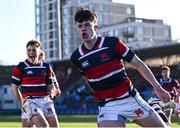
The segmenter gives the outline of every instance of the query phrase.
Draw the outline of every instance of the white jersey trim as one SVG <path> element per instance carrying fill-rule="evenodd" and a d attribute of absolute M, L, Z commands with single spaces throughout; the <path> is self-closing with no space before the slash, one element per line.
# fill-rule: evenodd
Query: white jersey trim
<path fill-rule="evenodd" d="M 80 60 L 85 57 L 95 53 L 101 51 L 105 49 L 108 49 L 108 47 L 102 47 L 104 48 L 97 49 L 84 55 L 85 56 L 81 56 L 78 60 Z"/>
<path fill-rule="evenodd" d="M 129 48 L 127 48 L 125 52 L 124 52 L 122 56 L 125 57 L 127 54 L 129 50 Z"/>
<path fill-rule="evenodd" d="M 20 81 L 20 79 L 14 76 L 12 76 L 12 78 L 18 81 Z"/>
<path fill-rule="evenodd" d="M 29 69 L 40 68 L 44 68 L 45 69 L 47 67 L 43 66 L 31 66 L 29 67 L 25 67 L 25 69 Z"/>
<path fill-rule="evenodd" d="M 97 82 L 112 76 L 113 75 L 118 73 L 124 71 L 124 68 L 120 68 L 122 69 L 116 70 L 114 71 L 99 78 L 95 79 L 88 79 L 89 82 Z"/>
<path fill-rule="evenodd" d="M 83 56 L 84 55 L 82 49 L 82 44 L 81 44 L 78 49 L 81 56 Z"/>
<path fill-rule="evenodd" d="M 29 87 L 35 87 L 42 86 L 46 86 L 48 84 L 23 84 L 20 86 Z"/>
<path fill-rule="evenodd" d="M 104 42 L 105 38 L 106 37 L 101 37 L 101 41 L 99 45 L 99 48 L 101 48 Z"/>

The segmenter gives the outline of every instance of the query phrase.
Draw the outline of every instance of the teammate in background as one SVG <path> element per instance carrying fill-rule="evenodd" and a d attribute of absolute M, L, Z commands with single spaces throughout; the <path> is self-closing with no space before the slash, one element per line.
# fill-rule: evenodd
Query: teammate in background
<path fill-rule="evenodd" d="M 167 127 L 167 126 L 155 111 L 140 97 L 139 93 L 135 90 L 133 85 L 127 75 L 125 69 L 123 61 L 126 61 L 132 64 L 140 73 L 145 79 L 151 83 L 156 93 L 162 101 L 167 102 L 171 99 L 169 93 L 162 88 L 150 70 L 144 62 L 131 50 L 119 39 L 115 37 L 101 37 L 97 35 L 98 27 L 98 18 L 95 12 L 90 10 L 86 8 L 81 8 L 77 10 L 74 17 L 76 24 L 76 26 L 81 38 L 83 43 L 75 50 L 71 56 L 71 61 L 83 75 L 87 81 L 89 86 L 99 105 L 99 112 L 98 116 L 97 123 L 99 127 L 125 127 L 125 121 L 126 119 L 139 125 L 145 127 Z"/>
<path fill-rule="evenodd" d="M 13 69 L 12 74 L 12 89 L 13 93 L 16 98 L 22 109 L 22 118 L 24 114 L 27 118 L 33 124 L 37 127 L 59 127 L 59 124 L 57 116 L 55 111 L 53 102 L 50 98 L 49 95 L 49 91 L 52 95 L 56 96 L 59 95 L 57 90 L 53 83 L 52 76 L 53 72 L 51 66 L 48 64 L 41 61 L 39 61 L 39 56 L 41 51 L 40 47 L 40 42 L 37 40 L 30 40 L 27 44 L 26 46 L 27 58 L 24 62 L 21 62 Z M 28 125 L 27 120 L 23 120 L 23 117 L 22 120 L 22 126 L 25 127 Z"/>
<path fill-rule="evenodd" d="M 160 81 L 159 81 L 163 89 L 164 89 L 170 93 L 171 93 L 172 97 L 172 99 L 170 99 L 178 103 L 179 102 L 180 90 L 179 92 L 180 86 L 180 85 L 177 80 L 170 77 L 170 68 L 167 66 L 162 66 L 161 69 L 161 74 L 162 78 L 160 78 Z M 171 122 L 171 116 L 173 111 L 172 107 L 171 109 L 167 109 L 166 108 L 165 113 L 168 118 L 169 122 Z"/>
<path fill-rule="evenodd" d="M 50 94 L 51 98 L 54 99 L 55 97 L 60 95 L 61 93 L 60 87 L 55 74 L 56 73 L 52 72 L 52 79 L 55 86 L 58 92 L 59 93 L 55 96 Z M 41 48 L 41 51 L 39 57 L 39 61 L 43 61 L 44 63 L 45 59 L 45 53 Z"/>
<path fill-rule="evenodd" d="M 39 61 L 41 61 L 45 62 L 45 52 L 41 49 L 39 57 Z"/>
<path fill-rule="evenodd" d="M 33 127 L 34 126 L 31 120 L 28 120 L 28 117 L 26 113 L 22 113 L 21 118 L 23 126 L 24 127 Z M 54 72 L 52 72 L 52 76 L 53 80 L 52 78 L 54 84 L 58 91 L 58 92 L 56 96 L 52 95 L 51 95 L 50 91 L 49 94 L 50 98 L 53 99 L 57 96 L 59 96 L 61 94 L 61 90 L 60 90 L 58 82 Z M 39 61 L 40 61 L 44 62 L 45 60 L 45 52 L 41 49 L 39 57 Z"/>

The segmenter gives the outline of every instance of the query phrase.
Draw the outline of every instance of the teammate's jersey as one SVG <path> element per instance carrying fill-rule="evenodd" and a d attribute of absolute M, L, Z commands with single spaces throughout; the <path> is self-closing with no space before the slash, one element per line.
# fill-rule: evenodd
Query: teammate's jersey
<path fill-rule="evenodd" d="M 169 92 L 172 93 L 176 94 L 177 93 L 176 90 L 177 89 L 179 88 L 179 84 L 177 80 L 171 78 L 168 80 L 164 80 L 161 78 L 159 82 L 164 89 Z"/>
<path fill-rule="evenodd" d="M 42 62 L 39 64 L 35 65 L 31 63 L 27 60 L 23 61 L 25 62 L 20 62 L 17 66 L 13 68 L 12 75 L 12 83 L 16 85 L 20 86 L 20 90 L 22 94 L 22 97 L 25 98 L 29 96 L 47 96 L 48 94 L 48 84 L 52 84 L 52 69 L 49 64 Z"/>
<path fill-rule="evenodd" d="M 123 60 L 130 62 L 134 56 L 134 52 L 129 49 L 122 41 L 115 37 L 98 37 L 98 39 L 95 44 L 93 48 L 89 51 L 84 45 L 84 44 L 80 45 L 79 48 L 74 51 L 71 57 L 71 60 L 84 76 L 86 77 L 92 91 L 98 101 L 103 100 L 110 98 L 115 98 L 121 96 L 127 92 L 128 92 L 132 84 L 127 75 L 125 71 Z"/>

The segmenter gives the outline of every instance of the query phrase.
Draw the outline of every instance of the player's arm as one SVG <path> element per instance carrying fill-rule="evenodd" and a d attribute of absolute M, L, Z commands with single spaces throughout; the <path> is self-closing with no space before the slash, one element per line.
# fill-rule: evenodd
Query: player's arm
<path fill-rule="evenodd" d="M 60 95 L 61 93 L 60 88 L 59 90 L 59 85 L 54 72 L 53 71 L 52 67 L 49 65 L 47 77 L 48 77 L 47 83 L 48 85 L 48 91 L 52 99 L 55 98 L 55 97 Z"/>
<path fill-rule="evenodd" d="M 164 102 L 168 102 L 170 99 L 171 98 L 169 93 L 163 89 L 156 79 L 152 72 L 151 71 L 145 63 L 136 55 L 135 54 L 130 63 L 131 64 L 140 72 L 140 73 L 153 87 L 156 93 L 160 99 Z"/>
<path fill-rule="evenodd" d="M 57 91 L 57 95 L 55 96 L 59 96 L 61 93 L 60 87 L 55 74 L 56 73 L 52 72 L 53 77 L 52 80 L 55 87 Z"/>
<path fill-rule="evenodd" d="M 53 99 L 61 94 L 61 91 L 60 90 L 56 88 L 54 84 L 48 84 L 48 91 L 50 95 L 51 98 Z"/>
<path fill-rule="evenodd" d="M 11 88 L 13 93 L 17 100 L 19 105 L 22 106 L 23 99 L 21 94 L 19 90 L 19 86 L 15 84 L 12 83 L 12 84 Z"/>
<path fill-rule="evenodd" d="M 177 96 L 175 100 L 176 103 L 179 103 L 180 101 L 180 84 L 177 80 Z"/>

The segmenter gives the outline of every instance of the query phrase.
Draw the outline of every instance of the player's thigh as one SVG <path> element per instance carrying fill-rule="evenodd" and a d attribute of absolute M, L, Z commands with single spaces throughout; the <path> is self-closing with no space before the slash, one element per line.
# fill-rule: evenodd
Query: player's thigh
<path fill-rule="evenodd" d="M 22 126 L 23 128 L 27 127 L 27 119 L 21 119 Z"/>
<path fill-rule="evenodd" d="M 168 118 L 170 118 L 172 114 L 173 110 L 174 109 L 169 109 L 165 110 L 165 113 Z"/>
<path fill-rule="evenodd" d="M 40 114 L 36 114 L 38 115 L 34 115 L 31 119 L 32 123 L 38 127 L 47 127 L 48 125 L 46 120 L 45 117 L 44 117 Z"/>
<path fill-rule="evenodd" d="M 50 127 L 57 127 L 58 128 L 59 126 L 59 124 L 57 116 L 52 116 L 54 117 L 46 117 L 46 121 L 47 120 Z"/>
<path fill-rule="evenodd" d="M 133 122 L 143 127 L 167 127 L 167 125 L 165 123 L 158 114 L 154 111 L 147 117 L 142 119 L 137 119 Z"/>
<path fill-rule="evenodd" d="M 123 122 L 121 122 L 117 120 L 104 120 L 99 122 L 97 123 L 99 124 L 97 124 L 99 128 L 112 127 L 125 127 L 125 123 Z"/>

